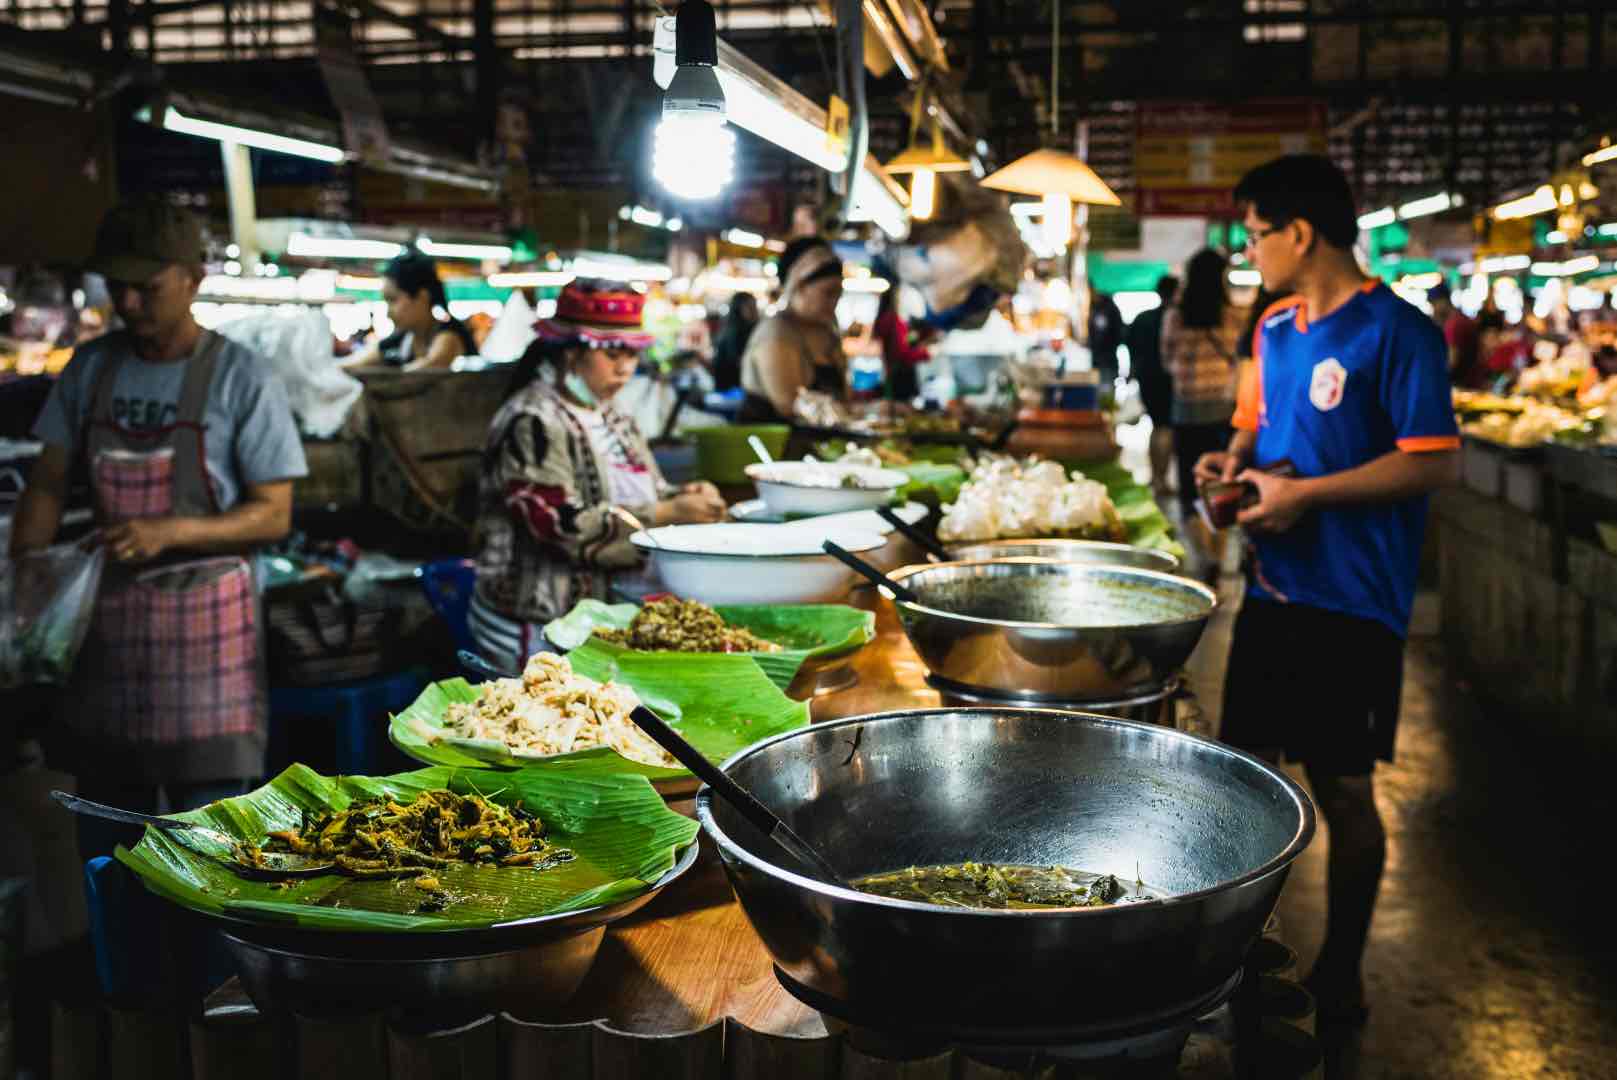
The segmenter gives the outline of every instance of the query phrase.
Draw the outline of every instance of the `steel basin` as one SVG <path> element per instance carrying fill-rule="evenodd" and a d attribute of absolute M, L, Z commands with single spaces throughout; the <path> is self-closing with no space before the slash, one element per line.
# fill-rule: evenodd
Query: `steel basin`
<path fill-rule="evenodd" d="M 1180 560 L 1169 552 L 1121 543 L 1061 538 L 1041 539 L 1014 539 L 948 544 L 946 548 L 955 561 L 982 561 L 1013 557 L 1032 557 L 1083 564 L 1131 566 L 1174 573 L 1180 568 Z"/>
<path fill-rule="evenodd" d="M 1010 558 L 906 567 L 890 575 L 916 592 L 919 603 L 898 602 L 897 613 L 908 639 L 930 671 L 956 686 L 1029 701 L 1065 704 L 1088 700 L 1113 700 L 1160 688 L 1179 672 L 1198 642 L 1217 603 L 1216 594 L 1201 583 L 1169 573 L 1132 567 L 1059 563 L 1044 559 Z"/>
<path fill-rule="evenodd" d="M 1302 790 L 1279 770 L 1222 744 L 1157 726 L 1053 710 L 975 708 L 892 712 L 821 724 L 766 740 L 737 754 L 722 766 L 850 878 L 906 867 L 976 860 L 1020 864 L 1058 864 L 1144 882 L 1168 899 L 1099 909 L 967 911 L 875 897 L 810 879 L 705 786 L 697 796 L 697 817 L 715 844 L 745 913 L 784 975 L 814 996 L 836 1003 L 833 1012 L 867 1026 L 930 1031 L 958 1039 L 1016 1031 L 1034 1043 L 1215 995 L 1229 983 L 1264 927 L 1293 861 L 1313 838 L 1314 808 Z"/>

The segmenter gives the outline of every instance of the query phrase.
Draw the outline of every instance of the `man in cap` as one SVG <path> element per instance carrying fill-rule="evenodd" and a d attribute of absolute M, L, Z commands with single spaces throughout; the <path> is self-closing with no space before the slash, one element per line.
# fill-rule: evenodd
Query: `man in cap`
<path fill-rule="evenodd" d="M 283 388 L 249 350 L 199 326 L 190 312 L 203 276 L 203 233 L 195 216 L 158 200 L 121 204 L 103 220 L 89 269 L 103 275 L 123 328 L 80 346 L 59 379 L 33 429 L 43 448 L 18 507 L 10 540 L 13 557 L 49 546 L 57 534 L 72 479 L 89 484 L 107 564 L 91 630 L 46 747 L 54 765 L 75 773 L 86 796 L 130 809 L 157 810 L 163 793 L 170 809 L 186 808 L 242 791 L 244 782 L 261 774 L 265 737 L 265 703 L 258 595 L 248 556 L 290 530 L 292 481 L 307 474 L 301 441 Z M 80 833 L 85 855 L 108 854 L 118 834 L 86 826 Z"/>

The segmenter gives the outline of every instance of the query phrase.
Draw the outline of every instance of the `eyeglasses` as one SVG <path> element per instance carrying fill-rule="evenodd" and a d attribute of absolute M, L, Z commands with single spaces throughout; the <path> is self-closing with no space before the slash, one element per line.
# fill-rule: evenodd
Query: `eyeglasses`
<path fill-rule="evenodd" d="M 1254 230 L 1248 233 L 1244 243 L 1245 250 L 1250 251 L 1262 240 L 1284 229 L 1286 225 L 1279 225 L 1270 228 Z"/>

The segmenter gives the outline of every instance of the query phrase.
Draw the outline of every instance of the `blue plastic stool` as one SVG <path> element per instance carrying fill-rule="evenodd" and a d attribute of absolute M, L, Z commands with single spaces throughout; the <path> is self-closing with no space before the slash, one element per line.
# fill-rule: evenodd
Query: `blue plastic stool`
<path fill-rule="evenodd" d="M 427 600 L 434 610 L 447 624 L 457 650 L 477 651 L 469 627 L 469 609 L 476 578 L 475 563 L 469 559 L 447 559 L 423 565 L 417 571 Z"/>
<path fill-rule="evenodd" d="M 156 989 L 162 953 L 160 934 L 152 932 L 161 914 L 158 901 L 148 894 L 135 875 L 111 857 L 101 856 L 86 861 L 84 871 L 88 922 L 98 980 L 105 996 L 115 999 L 134 999 L 147 996 Z"/>
<path fill-rule="evenodd" d="M 382 770 L 379 751 L 384 738 L 384 725 L 376 722 L 378 717 L 403 710 L 415 700 L 430 681 L 424 669 L 412 668 L 404 671 L 346 683 L 315 687 L 272 686 L 269 690 L 271 725 L 296 717 L 329 717 L 335 724 L 335 759 L 338 772 L 349 775 L 372 775 Z"/>
<path fill-rule="evenodd" d="M 236 973 L 234 964 L 217 931 L 148 892 L 134 873 L 111 857 L 99 856 L 85 862 L 85 888 L 88 922 L 98 981 L 106 998 L 116 1001 L 150 1003 L 153 999 L 178 993 L 179 1000 L 197 1000 Z"/>

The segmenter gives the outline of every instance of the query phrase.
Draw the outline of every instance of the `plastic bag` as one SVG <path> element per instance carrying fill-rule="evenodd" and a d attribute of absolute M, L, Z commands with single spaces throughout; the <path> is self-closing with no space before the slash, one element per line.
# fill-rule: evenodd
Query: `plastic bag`
<path fill-rule="evenodd" d="M 235 319 L 219 326 L 216 332 L 260 354 L 267 367 L 282 380 L 303 434 L 316 438 L 335 437 L 364 388 L 360 382 L 341 367 L 335 356 L 330 326 L 326 316 L 318 310 L 304 310 L 291 314 L 277 311 Z"/>
<path fill-rule="evenodd" d="M 105 561 L 104 549 L 85 550 L 77 542 L 58 545 L 14 559 L 0 559 L 0 690 L 31 684 L 64 684 L 72 673 L 74 663 L 90 627 Z"/>

